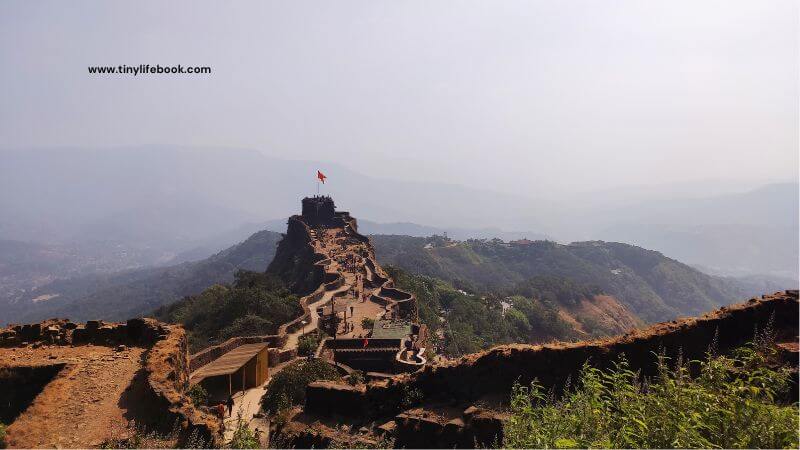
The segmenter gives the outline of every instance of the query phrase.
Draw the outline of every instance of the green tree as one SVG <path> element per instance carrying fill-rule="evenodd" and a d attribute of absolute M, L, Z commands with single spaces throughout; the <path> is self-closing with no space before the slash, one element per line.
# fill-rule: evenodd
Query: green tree
<path fill-rule="evenodd" d="M 319 345 L 320 341 L 319 336 L 315 333 L 311 333 L 306 335 L 301 336 L 298 340 L 298 347 L 297 351 L 299 356 L 308 356 L 313 354 L 316 350 Z"/>
<path fill-rule="evenodd" d="M 235 275 L 234 283 L 230 286 L 214 285 L 198 295 L 187 297 L 180 301 L 157 310 L 155 316 L 161 320 L 181 324 L 187 329 L 191 351 L 195 352 L 209 346 L 220 343 L 232 337 L 276 334 L 279 325 L 290 321 L 302 313 L 298 298 L 290 293 L 276 276 L 269 274 L 239 270 Z"/>

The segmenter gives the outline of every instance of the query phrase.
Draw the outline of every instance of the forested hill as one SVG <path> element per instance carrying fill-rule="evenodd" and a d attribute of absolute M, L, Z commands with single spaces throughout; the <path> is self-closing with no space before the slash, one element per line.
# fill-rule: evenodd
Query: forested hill
<path fill-rule="evenodd" d="M 5 310 L 0 312 L 0 323 L 12 322 L 32 322 L 51 317 L 68 317 L 73 320 L 84 321 L 89 319 L 122 320 L 151 313 L 155 308 L 175 302 L 188 295 L 198 294 L 208 287 L 218 283 L 231 283 L 234 279 L 234 273 L 240 269 L 264 272 L 274 256 L 281 233 L 260 230 L 241 243 L 231 247 L 203 260 L 166 267 L 141 269 L 111 274 L 83 276 L 52 282 L 37 289 Z M 35 298 L 49 298 L 48 300 L 33 301 Z"/>
<path fill-rule="evenodd" d="M 548 241 L 527 241 L 511 244 L 500 241 L 468 240 L 461 243 L 440 238 L 418 238 L 402 236 L 375 235 L 371 237 L 380 263 L 396 266 L 413 273 L 431 276 L 453 282 L 456 286 L 472 292 L 496 292 L 509 291 L 517 284 L 535 276 L 553 276 L 567 278 L 579 283 L 596 286 L 603 292 L 614 296 L 632 312 L 647 322 L 670 320 L 680 316 L 699 314 L 762 292 L 749 292 L 745 285 L 734 280 L 710 276 L 657 252 L 626 244 L 598 241 L 580 242 L 564 245 Z M 775 286 L 775 290 L 789 288 L 793 286 Z"/>
<path fill-rule="evenodd" d="M 536 276 L 554 276 L 597 288 L 599 292 L 613 296 L 631 313 L 648 322 L 668 320 L 680 315 L 695 315 L 751 296 L 797 286 L 774 285 L 766 281 L 755 283 L 735 279 L 712 277 L 657 252 L 625 244 L 602 242 L 583 242 L 563 245 L 547 241 L 535 241 L 517 245 L 494 241 L 473 240 L 457 242 L 435 237 L 427 238 L 400 236 L 374 235 L 372 239 L 380 262 L 401 268 L 413 274 L 422 274 L 445 280 L 462 289 L 477 294 L 515 295 L 519 286 Z M 74 320 L 100 319 L 121 320 L 150 313 L 157 308 L 196 294 L 217 283 L 231 284 L 236 269 L 263 272 L 272 260 L 282 234 L 269 231 L 260 231 L 243 242 L 203 260 L 166 267 L 141 269 L 115 273 L 68 278 L 52 282 L 32 291 L 0 311 L 0 324 L 10 322 L 31 322 L 51 317 L 68 317 Z"/>

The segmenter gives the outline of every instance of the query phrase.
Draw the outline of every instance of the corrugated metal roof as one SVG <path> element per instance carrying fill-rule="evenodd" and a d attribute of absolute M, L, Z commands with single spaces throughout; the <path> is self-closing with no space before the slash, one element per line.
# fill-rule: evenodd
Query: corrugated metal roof
<path fill-rule="evenodd" d="M 262 350 L 268 346 L 267 342 L 242 345 L 221 356 L 221 357 L 205 365 L 192 374 L 190 378 L 194 384 L 205 378 L 223 375 L 233 374 L 243 366 Z"/>

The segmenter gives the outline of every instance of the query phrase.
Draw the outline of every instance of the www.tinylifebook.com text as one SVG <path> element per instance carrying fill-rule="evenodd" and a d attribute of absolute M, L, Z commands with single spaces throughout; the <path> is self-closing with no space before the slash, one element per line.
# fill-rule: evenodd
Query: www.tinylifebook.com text
<path fill-rule="evenodd" d="M 207 66 L 185 66 L 181 65 L 169 66 L 143 64 L 135 66 L 122 65 L 114 66 L 89 66 L 88 70 L 90 74 L 124 74 L 136 76 L 143 74 L 211 74 L 211 67 Z"/>

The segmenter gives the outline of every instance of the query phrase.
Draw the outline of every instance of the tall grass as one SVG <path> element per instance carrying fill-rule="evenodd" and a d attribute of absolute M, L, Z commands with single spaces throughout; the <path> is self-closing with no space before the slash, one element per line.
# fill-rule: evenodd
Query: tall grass
<path fill-rule="evenodd" d="M 715 356 L 711 351 L 706 360 L 684 363 L 679 356 L 672 365 L 664 355 L 656 355 L 658 366 L 657 375 L 646 380 L 632 370 L 627 360 L 622 356 L 610 370 L 600 370 L 585 363 L 574 387 L 567 386 L 560 397 L 546 391 L 535 381 L 529 386 L 513 386 L 511 402 L 512 417 L 505 427 L 504 446 L 517 448 L 798 448 L 798 406 L 794 398 L 791 404 L 781 403 L 789 387 L 789 373 L 787 368 L 771 368 L 775 348 L 760 339 L 735 351 L 729 356 Z"/>

